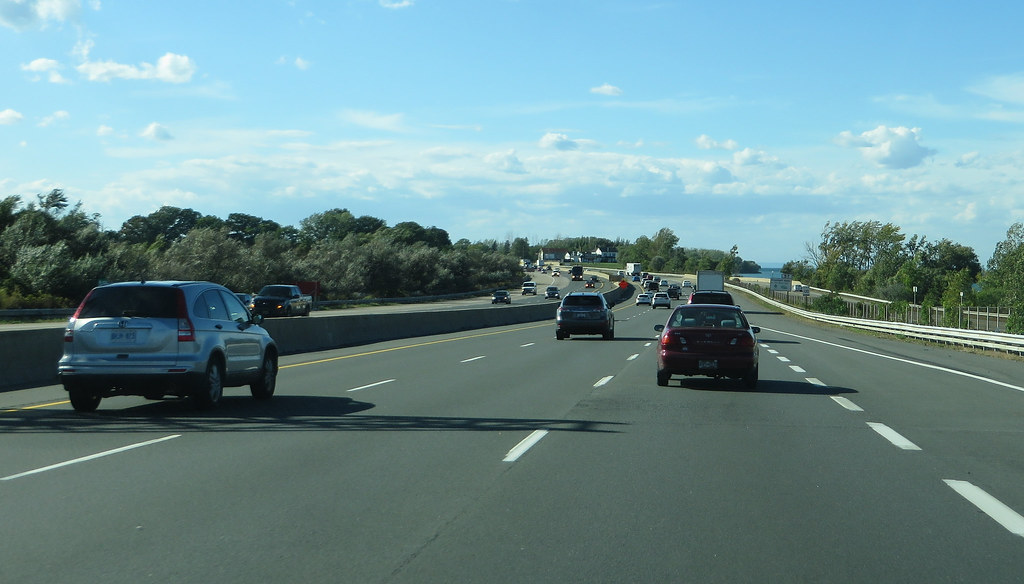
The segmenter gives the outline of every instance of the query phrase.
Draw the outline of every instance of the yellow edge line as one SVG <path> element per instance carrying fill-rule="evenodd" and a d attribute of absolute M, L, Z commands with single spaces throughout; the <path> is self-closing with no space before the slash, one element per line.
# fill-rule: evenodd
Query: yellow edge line
<path fill-rule="evenodd" d="M 547 324 L 540 324 L 499 331 L 482 333 L 439 340 L 417 343 L 384 349 L 377 350 L 336 357 L 310 361 L 288 365 L 283 365 L 278 368 L 281 369 L 318 364 L 359 357 L 385 353 L 395 351 L 470 339 L 502 334 L 546 326 L 550 326 Z"/>
<path fill-rule="evenodd" d="M 61 401 L 22 407 L 21 408 L 9 409 L 0 410 L 0 413 L 14 413 L 14 412 L 38 409 L 60 405 L 68 404 L 71 402 L 68 400 Z"/>

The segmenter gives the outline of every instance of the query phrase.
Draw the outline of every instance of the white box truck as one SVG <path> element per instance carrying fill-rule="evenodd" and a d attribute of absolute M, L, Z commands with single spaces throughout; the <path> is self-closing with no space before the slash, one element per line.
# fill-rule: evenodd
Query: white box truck
<path fill-rule="evenodd" d="M 724 273 L 719 271 L 709 270 L 698 270 L 696 276 L 696 285 L 695 290 L 700 291 L 724 291 Z"/>
<path fill-rule="evenodd" d="M 626 263 L 626 267 L 625 272 L 629 275 L 639 275 L 643 272 L 641 263 Z"/>

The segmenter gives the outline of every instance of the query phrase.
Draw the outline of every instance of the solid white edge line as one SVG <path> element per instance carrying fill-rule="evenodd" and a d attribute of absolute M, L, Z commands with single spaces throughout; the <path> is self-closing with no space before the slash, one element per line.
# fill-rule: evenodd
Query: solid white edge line
<path fill-rule="evenodd" d="M 396 381 L 395 379 L 388 379 L 377 382 L 357 387 L 347 390 L 348 392 L 352 392 L 370 388 L 381 385 Z"/>
<path fill-rule="evenodd" d="M 594 388 L 599 387 L 604 385 L 611 381 L 614 377 L 615 376 L 605 376 L 596 382 L 593 386 Z"/>
<path fill-rule="evenodd" d="M 834 395 L 829 397 L 843 407 L 848 410 L 853 411 L 864 411 L 863 409 L 847 398 L 840 396 L 836 396 Z"/>
<path fill-rule="evenodd" d="M 182 435 L 178 434 L 125 446 L 110 450 L 75 459 L 4 477 L 0 478 L 0 480 L 6 481 L 44 472 L 71 465 L 123 452 L 177 438 Z"/>
<path fill-rule="evenodd" d="M 1024 392 L 1024 387 L 969 373 L 931 364 L 893 356 L 830 342 L 783 331 L 762 327 L 762 330 L 794 337 L 834 347 L 916 366 L 931 369 L 965 377 L 987 383 L 1019 391 Z"/>
<path fill-rule="evenodd" d="M 875 422 L 866 422 L 870 427 L 880 435 L 888 440 L 894 445 L 905 450 L 921 450 L 921 448 L 891 428 L 884 424 Z"/>
<path fill-rule="evenodd" d="M 502 462 L 515 462 L 533 446 L 543 438 L 548 432 L 548 430 L 536 430 L 523 440 L 507 453 Z"/>
<path fill-rule="evenodd" d="M 1024 536 L 1024 518 L 1012 509 L 980 488 L 966 481 L 943 479 L 945 483 L 987 515 L 1015 535 Z"/>

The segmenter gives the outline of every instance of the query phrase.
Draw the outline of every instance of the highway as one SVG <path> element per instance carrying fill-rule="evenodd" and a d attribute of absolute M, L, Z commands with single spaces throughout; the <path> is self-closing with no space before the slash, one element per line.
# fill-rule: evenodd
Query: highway
<path fill-rule="evenodd" d="M 553 321 L 402 340 L 282 358 L 277 395 L 269 402 L 252 401 L 246 388 L 229 389 L 219 409 L 200 413 L 178 402 L 111 397 L 92 415 L 75 414 L 56 385 L 0 394 L 0 582 L 39 583 L 238 582 L 488 582 L 1019 582 L 1024 569 L 1024 381 L 1019 362 L 823 327 L 776 313 L 737 294 L 752 323 L 762 328 L 760 384 L 751 392 L 735 382 L 690 378 L 661 389 L 655 384 L 654 327 L 670 313 L 626 303 L 616 306 L 616 340 L 585 336 L 556 342 Z"/>

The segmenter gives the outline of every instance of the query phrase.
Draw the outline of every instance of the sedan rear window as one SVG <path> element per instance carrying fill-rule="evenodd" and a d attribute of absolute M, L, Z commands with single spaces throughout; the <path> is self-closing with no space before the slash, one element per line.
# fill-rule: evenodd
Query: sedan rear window
<path fill-rule="evenodd" d="M 172 288 L 136 286 L 116 286 L 118 287 L 98 288 L 94 289 L 83 305 L 79 314 L 79 318 L 121 317 L 177 318 L 177 290 Z"/>
<path fill-rule="evenodd" d="M 738 311 L 715 309 L 702 309 L 698 310 L 682 309 L 676 311 L 670 319 L 669 326 L 673 328 L 686 327 L 700 327 L 746 329 L 748 325 L 742 313 Z"/>

